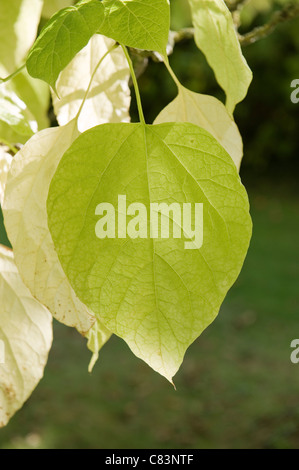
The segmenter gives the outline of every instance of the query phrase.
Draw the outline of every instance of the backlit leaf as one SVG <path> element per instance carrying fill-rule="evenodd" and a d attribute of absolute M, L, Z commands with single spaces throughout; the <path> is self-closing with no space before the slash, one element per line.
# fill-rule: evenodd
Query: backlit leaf
<path fill-rule="evenodd" d="M 87 131 L 76 140 L 62 158 L 50 186 L 48 201 L 48 224 L 61 264 L 77 295 L 97 316 L 109 330 L 124 339 L 135 354 L 170 381 L 179 368 L 187 348 L 214 319 L 227 292 L 238 276 L 247 251 L 251 235 L 251 222 L 247 195 L 232 159 L 214 138 L 206 131 L 190 123 L 171 123 L 152 126 L 137 124 L 105 124 Z M 168 204 L 203 203 L 203 245 L 199 244 L 202 225 L 196 229 L 196 240 L 191 243 L 193 249 L 186 249 L 184 238 L 149 238 L 149 224 L 150 204 L 163 202 Z M 100 219 L 95 210 L 100 203 L 110 203 L 115 208 L 117 221 L 122 219 L 125 209 L 118 207 L 119 195 L 126 196 L 128 205 L 135 202 L 142 203 L 146 209 L 139 223 L 145 229 L 147 238 L 123 238 L 126 228 L 115 232 L 116 238 L 97 239 L 96 227 Z M 191 237 L 190 229 L 176 219 L 176 226 L 187 239 Z M 109 226 L 113 233 L 113 217 L 110 213 Z M 169 213 L 164 220 L 169 222 L 171 218 Z M 126 222 L 133 221 L 129 215 Z"/>
<path fill-rule="evenodd" d="M 59 76 L 56 86 L 59 98 L 52 92 L 54 108 L 59 124 L 64 126 L 77 115 L 84 98 L 86 98 L 78 120 L 78 128 L 82 132 L 94 126 L 107 122 L 129 122 L 130 93 L 129 82 L 130 73 L 127 61 L 121 48 L 114 49 L 104 60 L 102 64 L 97 68 L 99 61 L 116 42 L 101 35 L 94 35 L 85 48 L 81 50 Z M 92 83 L 86 96 L 90 80 L 93 75 Z"/>
<path fill-rule="evenodd" d="M 169 0 L 103 0 L 103 4 L 105 11 L 105 21 L 103 22 L 99 31 L 103 34 L 127 46 L 140 49 L 156 51 L 163 55 L 166 54 L 170 24 L 170 11 Z"/>
<path fill-rule="evenodd" d="M 60 73 L 79 51 L 87 44 L 89 40 L 98 30 L 103 20 L 103 8 L 102 3 L 98 0 L 86 0 L 77 3 L 75 6 L 68 7 L 56 13 L 45 26 L 29 53 L 27 60 L 27 70 L 31 76 L 46 81 L 54 90 L 56 81 Z"/>
<path fill-rule="evenodd" d="M 250 84 L 252 80 L 252 73 L 242 53 L 231 14 L 223 0 L 189 0 L 192 12 L 193 22 L 195 30 L 195 41 L 198 47 L 205 55 L 216 76 L 218 82 L 225 92 L 227 99 L 226 103 L 229 113 L 233 113 L 236 104 L 243 100 L 247 93 Z"/>
<path fill-rule="evenodd" d="M 50 183 L 61 157 L 79 134 L 74 120 L 68 126 L 43 130 L 32 137 L 18 153 L 14 158 L 8 177 L 3 208 L 5 224 L 9 238 L 14 250 L 15 259 L 18 269 L 23 280 L 34 296 L 49 309 L 55 318 L 69 326 L 75 326 L 81 333 L 86 333 L 94 323 L 94 316 L 78 299 L 72 289 L 60 265 L 47 225 L 46 201 Z"/>
<path fill-rule="evenodd" d="M 47 309 L 34 299 L 22 281 L 15 265 L 12 252 L 6 248 L 0 245 L 0 427 L 5 426 L 9 420 L 22 406 L 29 397 L 42 377 L 52 342 L 52 318 Z"/>
<path fill-rule="evenodd" d="M 22 64 L 27 54 L 35 39 L 40 18 L 43 1 L 41 0 L 0 0 L 0 76 L 3 77 L 12 73 L 18 69 Z"/>
<path fill-rule="evenodd" d="M 224 105 L 214 97 L 193 92 L 181 86 L 177 97 L 167 106 L 161 112 L 155 120 L 155 124 L 170 122 L 189 122 L 197 125 L 203 128 L 212 134 L 224 148 L 232 158 L 239 171 L 243 153 L 243 143 L 237 125 L 228 113 Z"/>

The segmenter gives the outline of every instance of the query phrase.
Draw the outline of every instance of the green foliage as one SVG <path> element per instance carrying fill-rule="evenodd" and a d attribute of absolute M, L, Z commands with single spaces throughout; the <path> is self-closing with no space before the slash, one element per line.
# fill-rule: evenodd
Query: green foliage
<path fill-rule="evenodd" d="M 26 63 L 27 69 L 31 76 L 44 80 L 54 89 L 56 81 L 60 72 L 65 68 L 72 59 L 88 42 L 92 35 L 96 33 L 100 26 L 103 18 L 103 8 L 101 3 L 97 0 L 82 0 L 75 6 L 68 7 L 56 13 L 46 25 L 30 51 Z"/>
<path fill-rule="evenodd" d="M 239 273 L 248 247 L 251 231 L 247 197 L 231 158 L 209 134 L 196 126 L 187 123 L 146 126 L 139 124 L 107 124 L 88 131 L 78 138 L 62 158 L 50 187 L 48 201 L 49 227 L 61 263 L 77 295 L 101 319 L 108 329 L 126 340 L 134 353 L 171 381 L 182 361 L 187 348 L 216 316 L 224 297 Z M 141 202 L 147 208 L 147 216 L 139 212 L 139 225 L 147 224 L 152 203 L 204 203 L 204 246 L 197 248 L 194 241 L 194 250 L 186 250 L 182 239 L 150 239 L 148 235 L 136 235 L 137 239 L 130 240 L 120 237 L 97 240 L 95 233 L 97 218 L 95 210 L 99 201 L 104 201 L 117 207 L 119 194 L 127 194 L 128 203 Z M 182 221 L 174 220 L 185 231 Z M 187 239 L 192 237 L 184 232 Z"/>
<path fill-rule="evenodd" d="M 193 22 L 195 30 L 195 41 L 198 47 L 202 50 L 214 72 L 218 82 L 224 90 L 227 98 L 226 103 L 229 112 L 233 114 L 236 104 L 245 98 L 252 79 L 252 73 L 247 64 L 241 50 L 232 17 L 223 0 L 189 0 L 192 12 Z"/>
<path fill-rule="evenodd" d="M 87 338 L 87 345 L 93 354 L 89 370 L 94 366 L 100 350 L 113 333 L 125 340 L 133 352 L 170 381 L 180 366 L 187 348 L 215 318 L 227 292 L 239 275 L 251 238 L 251 222 L 247 195 L 238 175 L 242 154 L 242 141 L 232 115 L 235 105 L 244 98 L 251 80 L 251 73 L 242 54 L 231 16 L 223 2 L 204 2 L 190 0 L 197 43 L 205 54 L 227 96 L 227 109 L 214 97 L 196 94 L 181 85 L 170 67 L 167 55 L 170 24 L 169 0 L 82 0 L 74 6 L 69 6 L 55 13 L 46 24 L 34 43 L 30 35 L 22 46 L 22 35 L 18 39 L 15 53 L 22 48 L 22 60 L 31 46 L 26 62 L 28 74 L 45 82 L 42 86 L 31 78 L 32 91 L 20 84 L 25 77 L 7 67 L 4 74 L 12 73 L 13 82 L 9 83 L 9 77 L 2 82 L 3 93 L 16 93 L 20 104 L 3 102 L 0 117 L 10 131 L 0 137 L 15 153 L 18 135 L 24 134 L 24 146 L 10 162 L 7 146 L 2 149 L 0 187 L 5 223 L 19 274 L 31 294 L 61 322 L 76 329 Z M 142 62 L 145 49 L 164 62 L 179 91 L 177 99 L 164 109 L 153 126 L 146 125 L 137 80 L 127 47 L 137 49 Z M 136 207 L 128 213 L 128 227 L 134 235 L 127 241 L 120 230 L 115 238 L 97 238 L 96 228 L 99 222 L 96 212 L 100 203 L 117 205 L 120 194 Z M 145 227 L 151 223 L 151 206 L 163 203 L 181 208 L 187 203 L 203 207 L 203 214 L 187 225 L 169 211 L 161 223 L 175 224 L 165 237 L 153 236 Z M 59 94 L 52 99 L 59 127 L 35 131 L 47 125 L 44 113 L 48 102 L 49 90 L 47 83 Z M 41 3 L 30 30 L 30 15 L 14 16 L 7 30 L 24 27 L 35 33 L 41 13 Z M 140 123 L 130 124 L 129 71 L 135 89 Z M 10 58 L 5 43 L 0 57 Z M 3 399 L 7 400 L 7 392 L 3 390 Z M 16 69 L 23 64 L 16 62 Z"/>
<path fill-rule="evenodd" d="M 156 51 L 165 56 L 170 24 L 170 15 L 169 0 L 142 0 L 142 3 L 138 0 L 103 0 L 105 21 L 103 22 L 99 31 L 103 34 L 114 39 L 118 42 L 131 47 L 141 49 Z"/>

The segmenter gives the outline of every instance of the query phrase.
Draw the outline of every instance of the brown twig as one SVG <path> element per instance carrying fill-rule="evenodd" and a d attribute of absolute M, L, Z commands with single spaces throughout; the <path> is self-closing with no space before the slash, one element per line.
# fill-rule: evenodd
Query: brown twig
<path fill-rule="evenodd" d="M 299 5 L 291 3 L 287 5 L 280 10 L 275 12 L 272 16 L 269 21 L 262 26 L 255 28 L 251 31 L 243 35 L 239 35 L 239 39 L 242 46 L 246 46 L 254 43 L 270 35 L 277 27 L 280 24 L 299 17 Z"/>

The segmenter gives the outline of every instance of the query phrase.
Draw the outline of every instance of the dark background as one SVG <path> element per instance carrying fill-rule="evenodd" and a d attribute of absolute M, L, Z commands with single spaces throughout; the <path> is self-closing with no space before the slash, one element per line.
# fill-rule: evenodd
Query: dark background
<path fill-rule="evenodd" d="M 298 164 L 299 104 L 293 104 L 290 99 L 292 79 L 299 78 L 299 18 L 281 26 L 269 37 L 243 50 L 255 76 L 246 100 L 238 105 L 235 116 L 244 140 L 245 154 L 240 174 L 249 194 L 254 227 L 252 243 L 241 276 L 229 293 L 216 320 L 188 350 L 183 365 L 175 378 L 176 392 L 166 381 L 133 355 L 122 340 L 114 337 L 103 349 L 93 374 L 88 375 L 87 366 L 90 358 L 83 339 L 74 331 L 54 322 L 55 339 L 43 380 L 24 407 L 0 433 L 0 448 L 186 448 L 299 448 L 299 365 L 290 363 L 291 341 L 299 336 L 299 258 L 298 239 L 299 217 Z M 171 58 L 171 64 L 182 83 L 194 91 L 211 94 L 223 100 L 224 96 L 203 56 L 191 40 L 179 44 Z M 147 122 L 152 122 L 161 109 L 175 97 L 176 89 L 162 64 L 150 62 L 149 67 L 139 80 Z M 261 0 L 245 11 L 243 32 L 263 23 L 271 15 L 268 6 L 275 10 L 279 3 Z M 173 28 L 189 26 L 190 18 L 186 1 L 172 0 Z M 8 242 L 1 226 L 1 242 Z M 137 118 L 134 102 L 132 108 L 133 120 Z"/>

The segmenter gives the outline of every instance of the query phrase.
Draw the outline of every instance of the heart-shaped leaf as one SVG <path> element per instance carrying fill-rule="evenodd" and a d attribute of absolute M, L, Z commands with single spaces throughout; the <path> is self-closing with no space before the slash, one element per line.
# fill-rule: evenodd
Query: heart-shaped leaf
<path fill-rule="evenodd" d="M 76 140 L 62 158 L 50 186 L 48 201 L 48 225 L 62 266 L 79 298 L 92 309 L 108 329 L 125 340 L 135 354 L 170 381 L 182 362 L 186 349 L 214 319 L 227 292 L 238 276 L 248 248 L 252 228 L 247 195 L 232 159 L 214 138 L 206 131 L 190 123 L 172 123 L 152 126 L 140 124 L 105 124 L 87 131 Z M 188 209 L 192 214 L 197 206 L 199 214 L 191 223 Z M 162 212 L 160 224 L 163 235 L 159 234 L 159 212 Z M 167 224 L 174 226 L 167 235 Z M 170 211 L 174 202 L 176 215 Z M 199 213 L 203 206 L 203 223 Z"/>

